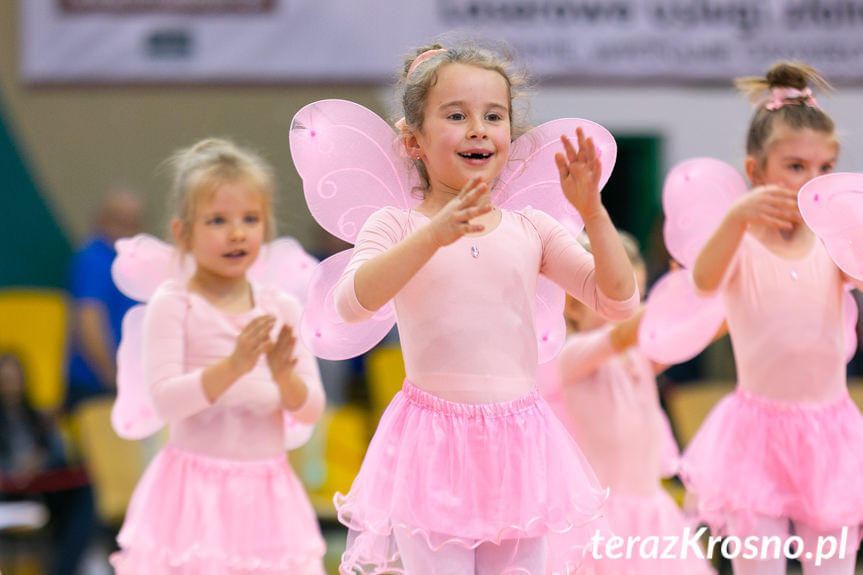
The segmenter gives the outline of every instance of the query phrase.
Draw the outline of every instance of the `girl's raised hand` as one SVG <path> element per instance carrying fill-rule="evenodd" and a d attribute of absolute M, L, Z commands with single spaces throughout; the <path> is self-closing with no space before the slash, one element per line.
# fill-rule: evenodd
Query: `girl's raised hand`
<path fill-rule="evenodd" d="M 479 178 L 474 178 L 467 183 L 458 194 L 443 207 L 432 219 L 429 225 L 429 229 L 437 246 L 441 247 L 451 244 L 466 234 L 482 232 L 485 226 L 470 223 L 473 218 L 489 212 L 493 209 L 488 194 L 489 186 Z"/>
<path fill-rule="evenodd" d="M 243 329 L 238 337 L 234 351 L 229 358 L 231 363 L 239 373 L 244 374 L 252 370 L 261 354 L 267 352 L 273 344 L 270 339 L 269 334 L 275 322 L 275 317 L 271 315 L 262 315 L 250 321 Z"/>
<path fill-rule="evenodd" d="M 781 187 L 772 185 L 766 185 L 754 188 L 748 193 L 738 199 L 729 211 L 729 216 L 738 219 L 742 224 L 751 225 L 758 225 L 785 230 L 791 230 L 796 223 L 802 222 L 797 201 L 797 193 Z"/>
<path fill-rule="evenodd" d="M 294 349 L 296 340 L 291 328 L 287 325 L 283 325 L 278 335 L 276 342 L 267 352 L 267 361 L 274 380 L 279 381 L 289 375 L 296 364 L 297 360 L 294 356 Z"/>
<path fill-rule="evenodd" d="M 559 171 L 561 185 L 564 195 L 584 219 L 591 217 L 601 206 L 601 201 L 599 191 L 599 184 L 601 176 L 601 163 L 597 154 L 592 138 L 586 138 L 580 126 L 576 131 L 578 150 L 574 148 L 570 140 L 564 135 L 560 136 L 566 153 L 556 153 L 555 158 Z"/>

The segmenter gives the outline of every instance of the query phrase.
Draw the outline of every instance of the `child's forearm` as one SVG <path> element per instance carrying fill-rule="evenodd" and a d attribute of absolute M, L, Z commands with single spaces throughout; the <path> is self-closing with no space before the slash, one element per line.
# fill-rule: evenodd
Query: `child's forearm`
<path fill-rule="evenodd" d="M 609 340 L 613 349 L 618 353 L 638 344 L 638 334 L 639 328 L 645 309 L 643 304 L 636 313 L 630 318 L 616 323 L 609 333 Z"/>
<path fill-rule="evenodd" d="M 308 384 L 306 380 L 296 371 L 292 371 L 290 375 L 276 382 L 280 392 L 281 402 L 283 409 L 289 412 L 294 419 L 302 423 L 313 424 L 319 420 L 324 411 L 326 403 L 322 387 Z"/>
<path fill-rule="evenodd" d="M 298 409 L 304 405 L 308 398 L 309 394 L 308 388 L 302 378 L 293 369 L 291 372 L 275 381 L 279 389 L 282 407 L 290 412 Z"/>
<path fill-rule="evenodd" d="M 374 311 L 379 309 L 394 297 L 437 251 L 438 247 L 426 226 L 422 227 L 392 247 L 361 265 L 354 275 L 354 288 L 358 302 L 366 309 Z"/>
<path fill-rule="evenodd" d="M 632 296 L 636 288 L 634 274 L 630 261 L 624 249 L 618 233 L 613 224 L 607 212 L 603 207 L 584 219 L 585 230 L 589 238 L 595 262 L 596 286 L 609 298 L 620 301 L 626 300 Z"/>
<path fill-rule="evenodd" d="M 717 289 L 730 265 L 746 231 L 748 225 L 730 212 L 724 219 L 702 248 L 696 260 L 692 273 L 694 284 L 699 291 L 710 292 Z"/>
<path fill-rule="evenodd" d="M 245 373 L 237 367 L 229 356 L 204 369 L 201 375 L 201 384 L 205 394 L 210 403 L 214 402 Z"/>

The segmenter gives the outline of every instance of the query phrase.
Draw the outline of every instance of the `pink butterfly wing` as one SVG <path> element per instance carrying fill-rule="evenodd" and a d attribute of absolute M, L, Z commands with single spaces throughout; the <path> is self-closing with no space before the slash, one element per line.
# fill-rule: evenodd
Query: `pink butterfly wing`
<path fill-rule="evenodd" d="M 302 302 L 306 301 L 308 287 L 318 261 L 304 250 L 297 239 L 290 237 L 282 237 L 276 239 L 263 247 L 258 258 L 248 271 L 248 278 L 259 284 L 275 286 L 279 289 L 296 297 Z"/>
<path fill-rule="evenodd" d="M 117 254 L 112 265 L 112 277 L 119 290 L 132 299 L 143 302 L 148 301 L 161 283 L 170 279 L 184 280 L 191 276 L 194 266 L 190 258 L 181 259 L 176 249 L 168 243 L 148 234 L 139 234 L 130 238 L 119 239 L 114 243 Z"/>
<path fill-rule="evenodd" d="M 353 252 L 351 248 L 336 254 L 323 261 L 315 268 L 308 291 L 308 297 L 301 320 L 300 333 L 303 342 L 312 353 L 318 357 L 330 360 L 341 360 L 361 355 L 378 343 L 392 328 L 395 320 L 390 303 L 383 307 L 369 320 L 356 323 L 346 323 L 337 313 L 334 302 L 334 294 L 335 288 Z"/>
<path fill-rule="evenodd" d="M 283 412 L 283 424 L 285 440 L 284 441 L 285 449 L 290 451 L 299 448 L 309 441 L 314 431 L 315 426 L 298 422 L 286 412 Z"/>
<path fill-rule="evenodd" d="M 133 307 L 125 315 L 122 324 L 122 337 L 117 352 L 117 397 L 112 407 L 111 416 L 112 425 L 117 435 L 125 439 L 135 440 L 147 437 L 158 431 L 164 424 L 155 411 L 145 378 L 142 352 L 143 342 L 143 324 L 147 306 L 142 304 Z"/>
<path fill-rule="evenodd" d="M 668 272 L 655 283 L 648 296 L 645 311 L 639 327 L 639 346 L 646 356 L 657 363 L 668 365 L 684 362 L 696 356 L 710 344 L 725 319 L 725 311 L 721 296 L 703 297 L 696 294 L 690 271 L 682 269 Z"/>
<path fill-rule="evenodd" d="M 829 254 L 840 269 L 856 279 L 863 280 L 863 174 L 847 173 L 835 173 L 817 177 L 803 186 L 798 193 L 798 204 L 804 221 L 822 240 Z"/>
<path fill-rule="evenodd" d="M 688 268 L 692 268 L 701 248 L 719 224 L 730 206 L 747 191 L 746 182 L 736 169 L 721 161 L 710 158 L 696 158 L 679 163 L 671 170 L 666 178 L 663 190 L 663 206 L 665 215 L 664 236 L 667 249 L 673 258 Z"/>
<path fill-rule="evenodd" d="M 373 112 L 358 104 L 342 100 L 322 100 L 308 105 L 299 110 L 293 119 L 290 131 L 290 149 L 295 166 L 302 179 L 306 201 L 313 216 L 324 229 L 343 240 L 354 243 L 358 232 L 371 214 L 384 206 L 394 206 L 405 209 L 418 203 L 420 199 L 412 197 L 411 192 L 418 184 L 418 176 L 402 153 L 399 141 L 391 126 Z"/>
<path fill-rule="evenodd" d="M 567 118 L 545 123 L 527 132 L 512 143 L 509 162 L 499 177 L 493 196 L 493 203 L 510 210 L 517 210 L 529 206 L 546 212 L 565 225 L 576 234 L 584 227 L 580 216 L 562 193 L 558 170 L 554 158 L 556 153 L 565 151 L 560 139 L 563 134 L 573 139 L 577 127 L 582 127 L 585 136 L 592 138 L 602 167 L 600 189 L 607 183 L 615 163 L 617 152 L 616 142 L 611 134 L 600 125 L 583 119 Z"/>
<path fill-rule="evenodd" d="M 558 286 L 543 276 L 539 276 L 537 283 L 536 298 L 536 320 L 538 351 L 538 363 L 542 364 L 555 358 L 564 344 L 566 336 L 566 326 L 563 312 L 565 301 L 565 292 Z"/>

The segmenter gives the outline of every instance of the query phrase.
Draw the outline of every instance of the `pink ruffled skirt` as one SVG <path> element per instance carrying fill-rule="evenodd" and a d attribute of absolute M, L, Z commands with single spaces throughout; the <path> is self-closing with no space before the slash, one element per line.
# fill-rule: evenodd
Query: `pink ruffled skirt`
<path fill-rule="evenodd" d="M 601 509 L 607 495 L 574 440 L 535 391 L 521 398 L 507 402 L 484 404 L 467 404 L 448 401 L 427 393 L 407 381 L 385 411 L 349 494 L 336 494 L 335 503 L 340 521 L 349 528 L 348 545 L 342 558 L 341 573 L 403 573 L 392 529 L 401 528 L 422 536 L 433 551 L 451 544 L 473 549 L 485 543 L 546 536 L 550 531 L 564 535 L 568 552 L 555 559 L 549 573 L 572 574 L 584 555 L 591 536 L 598 531 L 608 533 Z"/>
<path fill-rule="evenodd" d="M 834 401 L 815 404 L 786 402 L 765 398 L 739 389 L 720 401 L 708 416 L 686 450 L 681 465 L 681 476 L 692 495 L 700 516 L 716 533 L 725 534 L 727 513 L 788 518 L 805 523 L 815 529 L 826 531 L 863 523 L 863 416 L 847 394 Z"/>
<path fill-rule="evenodd" d="M 659 573 L 666 575 L 714 575 L 714 570 L 705 557 L 703 546 L 693 550 L 689 544 L 698 532 L 698 525 L 686 520 L 680 508 L 664 490 L 660 489 L 655 494 L 643 496 L 611 493 L 605 507 L 606 516 L 614 535 L 622 538 L 624 544 L 620 547 L 603 547 L 607 540 L 589 556 L 579 575 L 653 575 Z M 555 553 L 556 545 L 552 537 L 551 553 Z"/>
<path fill-rule="evenodd" d="M 120 551 L 112 555 L 111 562 L 118 575 L 241 575 L 256 574 L 277 575 L 324 575 L 323 560 L 325 546 L 316 517 L 303 488 L 284 457 L 247 461 L 206 457 L 169 445 L 155 457 L 137 486 L 128 507 L 124 524 L 118 536 Z"/>

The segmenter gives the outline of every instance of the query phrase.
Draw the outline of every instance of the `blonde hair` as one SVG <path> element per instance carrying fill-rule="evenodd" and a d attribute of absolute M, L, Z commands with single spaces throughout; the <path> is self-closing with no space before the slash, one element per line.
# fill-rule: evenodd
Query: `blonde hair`
<path fill-rule="evenodd" d="M 399 78 L 399 83 L 405 126 L 408 130 L 422 132 L 425 110 L 430 90 L 437 82 L 439 69 L 450 64 L 464 64 L 496 72 L 502 76 L 506 82 L 509 92 L 511 139 L 515 139 L 527 130 L 523 110 L 514 108 L 514 103 L 526 93 L 528 82 L 527 74 L 523 71 L 515 68 L 513 57 L 506 48 L 502 47 L 496 50 L 473 42 L 464 42 L 453 47 L 445 47 L 438 42 L 416 49 L 415 53 L 406 57 Z M 413 163 L 420 175 L 422 192 L 427 192 L 429 185 L 429 177 L 424 163 L 416 158 Z M 414 66 L 414 61 L 421 55 L 431 50 L 443 50 Z M 410 132 L 403 129 L 401 136 L 406 137 Z"/>
<path fill-rule="evenodd" d="M 175 152 L 167 161 L 173 172 L 173 182 L 170 196 L 172 217 L 181 222 L 182 236 L 188 242 L 196 213 L 196 208 L 200 199 L 211 196 L 221 184 L 239 182 L 250 186 L 261 194 L 264 214 L 264 238 L 268 241 L 275 237 L 276 229 L 273 206 L 274 200 L 275 180 L 272 168 L 258 154 L 238 146 L 229 140 L 210 138 Z M 180 245 L 181 252 L 185 249 L 185 245 Z"/>
<path fill-rule="evenodd" d="M 766 105 L 772 101 L 771 90 L 779 88 L 792 88 L 801 91 L 814 86 L 826 92 L 831 89 L 830 84 L 812 67 L 801 62 L 782 61 L 773 65 L 764 77 L 743 77 L 735 80 L 736 87 L 758 107 L 750 123 L 747 135 L 746 148 L 747 154 L 757 160 L 763 166 L 769 151 L 776 138 L 777 127 L 784 126 L 793 130 L 809 129 L 831 135 L 835 134 L 835 126 L 831 117 L 818 107 L 811 105 L 807 97 L 787 98 L 777 109 L 769 109 Z"/>

